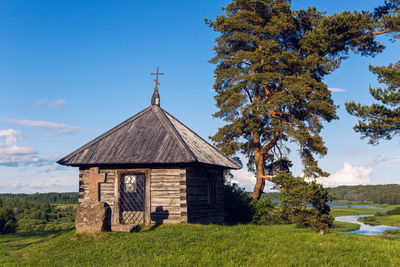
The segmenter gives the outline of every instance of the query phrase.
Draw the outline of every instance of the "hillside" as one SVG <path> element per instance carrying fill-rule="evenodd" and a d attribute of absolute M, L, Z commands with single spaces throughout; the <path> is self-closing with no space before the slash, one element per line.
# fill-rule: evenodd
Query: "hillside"
<path fill-rule="evenodd" d="M 17 225 L 16 230 L 19 232 L 44 231 L 52 231 L 72 229 L 74 228 L 75 211 L 78 200 L 78 193 L 47 193 L 25 194 L 9 194 L 0 194 L 0 212 L 7 209 L 12 211 L 17 221 Z"/>
<path fill-rule="evenodd" d="M 400 251 L 400 241 L 384 239 L 380 237 L 374 237 L 334 233 L 322 236 L 305 229 L 297 229 L 292 225 L 259 226 L 251 225 L 223 226 L 209 225 L 165 225 L 154 230 L 135 233 L 105 233 L 94 236 L 76 236 L 73 230 L 54 235 L 21 235 L 17 234 L 0 236 L 0 265 L 73 266 L 99 266 L 120 265 L 143 266 L 284 266 L 345 266 L 350 262 L 355 266 L 400 266 L 400 258 L 392 255 L 398 255 Z"/>
<path fill-rule="evenodd" d="M 400 204 L 400 184 L 388 184 L 386 185 L 368 185 L 346 186 L 341 186 L 329 189 L 332 194 L 339 200 L 355 201 L 360 202 L 371 202 L 379 204 L 392 204 L 390 205 Z"/>

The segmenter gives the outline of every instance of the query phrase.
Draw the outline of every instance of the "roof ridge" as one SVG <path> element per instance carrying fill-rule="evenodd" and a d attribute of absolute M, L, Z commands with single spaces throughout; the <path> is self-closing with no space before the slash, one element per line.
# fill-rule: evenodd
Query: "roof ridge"
<path fill-rule="evenodd" d="M 196 136 L 206 143 L 208 145 L 214 150 L 218 153 L 222 155 L 224 157 L 230 162 L 236 166 L 240 168 L 241 167 L 227 156 L 225 155 L 221 152 L 214 146 L 210 144 L 210 143 L 205 140 L 195 132 L 188 127 L 187 126 L 172 115 L 167 112 L 168 111 L 163 110 L 164 112 L 175 120 L 182 125 Z"/>
<path fill-rule="evenodd" d="M 165 112 L 167 112 L 160 107 L 155 105 L 150 106 L 155 113 L 157 117 L 163 125 L 166 130 L 170 133 L 173 138 L 177 139 L 178 143 L 189 156 L 189 160 L 194 161 L 194 162 L 199 160 L 197 158 L 194 154 L 190 149 L 177 130 L 172 123 L 164 113 Z"/>
<path fill-rule="evenodd" d="M 56 162 L 59 164 L 63 164 L 63 162 L 69 159 L 74 157 L 81 152 L 86 149 L 95 144 L 116 131 L 125 126 L 131 122 L 137 119 L 146 113 L 151 109 L 151 105 L 135 115 L 131 117 L 119 124 L 114 127 L 101 135 L 97 137 L 85 145 L 84 145 L 71 153 L 64 157 L 58 161 Z"/>

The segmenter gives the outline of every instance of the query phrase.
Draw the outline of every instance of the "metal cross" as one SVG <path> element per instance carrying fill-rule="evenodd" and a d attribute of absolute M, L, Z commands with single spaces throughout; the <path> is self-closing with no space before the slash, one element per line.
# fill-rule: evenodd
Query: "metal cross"
<path fill-rule="evenodd" d="M 163 75 L 166 73 L 159 73 L 159 68 L 157 65 L 157 72 L 155 73 L 151 73 L 151 75 L 156 75 L 156 79 L 154 80 L 156 83 L 156 87 L 158 90 L 158 85 L 160 85 L 160 83 L 158 81 L 158 77 L 159 75 Z"/>

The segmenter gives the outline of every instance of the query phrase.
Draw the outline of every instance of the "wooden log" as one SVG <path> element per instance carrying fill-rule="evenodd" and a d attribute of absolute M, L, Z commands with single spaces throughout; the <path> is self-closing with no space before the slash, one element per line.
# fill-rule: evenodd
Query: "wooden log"
<path fill-rule="evenodd" d="M 173 174 L 180 175 L 180 169 L 151 169 L 151 175 L 156 174 Z"/>

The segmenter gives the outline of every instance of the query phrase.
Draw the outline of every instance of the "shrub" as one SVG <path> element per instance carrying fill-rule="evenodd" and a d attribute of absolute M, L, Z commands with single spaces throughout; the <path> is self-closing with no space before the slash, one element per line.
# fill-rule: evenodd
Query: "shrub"
<path fill-rule="evenodd" d="M 252 199 L 249 194 L 244 191 L 244 189 L 240 188 L 237 184 L 233 183 L 234 184 L 224 184 L 224 209 L 225 221 L 227 223 L 246 223 L 251 221 L 252 217 L 252 209 L 250 205 Z"/>
<path fill-rule="evenodd" d="M 306 227 L 311 228 L 323 234 L 329 230 L 333 225 L 334 218 L 329 213 L 331 208 L 326 203 L 332 199 L 327 189 L 324 188 L 321 184 L 317 184 L 315 181 L 307 182 L 302 177 L 294 177 L 288 173 L 282 173 L 274 177 L 273 181 L 276 185 L 276 189 L 279 189 L 281 192 L 280 196 L 282 213 L 299 227 Z"/>
<path fill-rule="evenodd" d="M 17 222 L 14 214 L 12 210 L 8 208 L 1 208 L 0 211 L 0 234 L 14 233 L 16 232 Z"/>
<path fill-rule="evenodd" d="M 397 207 L 393 209 L 386 212 L 387 215 L 400 215 L 400 207 Z"/>
<path fill-rule="evenodd" d="M 252 223 L 259 225 L 282 224 L 291 222 L 287 219 L 287 217 L 282 216 L 282 214 L 275 204 L 267 197 L 264 198 L 260 200 L 253 200 L 250 204 L 252 208 Z"/>
<path fill-rule="evenodd" d="M 400 238 L 400 230 L 387 230 L 383 232 L 381 236 L 383 238 L 391 240 L 399 240 Z"/>

